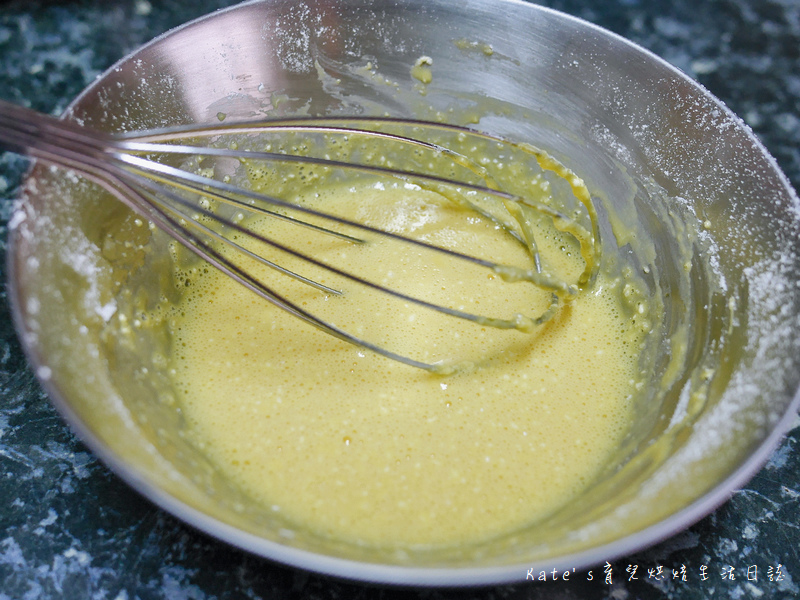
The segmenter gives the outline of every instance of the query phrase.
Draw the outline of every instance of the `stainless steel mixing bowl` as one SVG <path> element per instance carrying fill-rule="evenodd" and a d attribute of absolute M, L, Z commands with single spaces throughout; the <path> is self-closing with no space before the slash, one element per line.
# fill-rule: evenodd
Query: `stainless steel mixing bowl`
<path fill-rule="evenodd" d="M 167 332 L 140 320 L 157 305 L 175 300 L 164 240 L 143 227 L 121 206 L 75 176 L 36 166 L 11 223 L 10 282 L 17 329 L 37 374 L 59 410 L 93 450 L 138 491 L 187 522 L 219 538 L 263 556 L 316 571 L 381 582 L 466 585 L 524 579 L 528 571 L 579 568 L 627 554 L 677 532 L 711 511 L 761 466 L 788 425 L 798 405 L 800 282 L 798 199 L 776 165 L 745 125 L 697 84 L 656 57 L 618 37 L 579 20 L 515 0 L 400 0 L 392 1 L 259 0 L 216 13 L 160 37 L 113 66 L 72 104 L 67 115 L 91 127 L 112 131 L 231 118 L 294 113 L 373 113 L 480 116 L 479 128 L 540 145 L 580 174 L 603 205 L 614 207 L 618 219 L 605 218 L 604 238 L 614 251 L 626 253 L 640 242 L 630 232 L 654 240 L 641 265 L 667 304 L 649 391 L 627 440 L 602 477 L 579 498 L 546 521 L 475 546 L 424 551 L 363 548 L 296 528 L 242 494 L 190 443 L 166 365 Z M 410 69 L 421 56 L 431 57 L 433 80 L 426 84 L 413 76 Z"/>

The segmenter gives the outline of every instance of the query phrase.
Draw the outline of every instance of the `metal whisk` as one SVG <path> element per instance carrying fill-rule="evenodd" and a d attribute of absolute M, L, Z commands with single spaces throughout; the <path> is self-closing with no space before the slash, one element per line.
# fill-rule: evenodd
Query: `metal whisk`
<path fill-rule="evenodd" d="M 331 335 L 412 366 L 436 372 L 452 371 L 452 365 L 418 360 L 392 350 L 327 321 L 266 283 L 255 269 L 242 265 L 235 256 L 244 256 L 331 296 L 348 292 L 276 263 L 244 240 L 263 245 L 350 282 L 436 312 L 485 327 L 531 331 L 551 319 L 562 305 L 592 283 L 598 271 L 600 249 L 597 216 L 590 197 L 573 182 L 576 201 L 569 209 L 549 205 L 503 189 L 479 159 L 437 142 L 441 139 L 457 140 L 459 147 L 488 148 L 507 156 L 516 153 L 537 157 L 538 150 L 464 128 L 432 122 L 372 117 L 314 117 L 176 127 L 142 132 L 107 134 L 0 101 L 0 146 L 76 172 L 95 183 L 192 252 L 266 300 Z M 235 164 L 294 165 L 295 170 L 313 169 L 353 176 L 368 176 L 402 182 L 438 194 L 496 224 L 497 228 L 517 239 L 530 255 L 532 267 L 501 264 L 332 214 L 257 190 L 229 176 L 216 177 L 202 169 L 204 161 Z M 508 282 L 524 281 L 549 292 L 549 306 L 533 316 L 518 313 L 508 318 L 489 317 L 410 294 L 349 271 L 347 264 L 337 266 L 252 229 L 243 214 L 279 219 L 354 245 L 368 243 L 370 236 L 412 246 L 452 261 L 455 270 L 459 261 L 482 268 Z M 565 281 L 544 269 L 530 220 L 548 218 L 557 230 L 572 238 L 586 266 L 581 275 Z M 312 153 L 303 141 L 291 151 L 270 149 L 270 144 L 260 142 L 260 136 L 294 139 L 312 136 L 325 140 L 336 139 L 340 148 L 356 139 L 405 149 L 392 159 L 383 154 L 363 160 L 356 153 L 340 150 L 332 156 L 327 142 L 323 152 Z M 436 161 L 436 167 L 419 166 L 426 161 Z M 455 177 L 454 172 L 465 172 L 469 177 Z"/>

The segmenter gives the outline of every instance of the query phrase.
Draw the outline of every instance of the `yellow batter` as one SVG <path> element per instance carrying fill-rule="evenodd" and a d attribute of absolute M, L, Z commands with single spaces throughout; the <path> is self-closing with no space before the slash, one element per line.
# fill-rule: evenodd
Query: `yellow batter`
<path fill-rule="evenodd" d="M 601 272 L 595 285 L 563 308 L 554 319 L 532 335 L 464 324 L 356 290 L 339 297 L 319 293 L 277 275 L 267 275 L 306 308 L 322 311 L 326 318 L 343 323 L 354 320 L 393 348 L 436 358 L 443 352 L 465 360 L 488 359 L 481 368 L 444 377 L 399 364 L 328 336 L 275 308 L 212 269 L 191 279 L 192 292 L 178 309 L 174 362 L 186 416 L 199 443 L 216 463 L 247 492 L 294 523 L 331 537 L 363 544 L 389 546 L 442 545 L 482 540 L 544 518 L 587 486 L 626 433 L 637 374 L 636 363 L 643 333 L 626 317 L 619 280 Z M 494 226 L 423 191 L 399 184 L 378 194 L 371 183 L 326 190 L 302 201 L 386 228 L 416 229 L 430 240 L 442 235 L 462 250 L 513 262 L 522 260 L 518 243 L 500 239 Z M 458 270 L 442 268 L 434 274 L 448 291 L 481 312 L 540 311 L 550 296 L 527 284 L 492 283 L 486 290 Z M 316 256 L 368 272 L 377 265 L 374 248 L 356 248 L 265 219 L 262 229 L 311 250 Z M 576 249 L 552 231 L 545 231 L 539 240 L 548 262 L 569 276 L 577 276 L 586 266 Z M 432 267 L 430 256 L 409 251 L 392 257 L 391 283 L 412 290 L 421 272 Z M 333 277 L 325 283 L 344 285 Z"/>

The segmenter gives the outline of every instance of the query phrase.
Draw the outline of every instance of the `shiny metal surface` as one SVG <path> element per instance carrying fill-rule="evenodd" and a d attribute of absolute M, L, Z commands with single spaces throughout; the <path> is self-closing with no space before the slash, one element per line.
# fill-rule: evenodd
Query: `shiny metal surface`
<path fill-rule="evenodd" d="M 523 201 L 522 197 L 488 186 L 488 181 L 446 178 L 424 170 L 413 156 L 423 154 L 433 161 L 444 146 L 428 141 L 443 133 L 462 140 L 466 147 L 489 143 L 513 153 L 515 147 L 501 138 L 489 138 L 462 127 L 422 121 L 377 118 L 353 119 L 312 118 L 219 124 L 209 126 L 189 125 L 120 136 L 107 135 L 0 100 L 0 146 L 12 148 L 48 165 L 74 171 L 79 176 L 100 186 L 139 216 L 147 220 L 193 254 L 270 303 L 330 335 L 409 366 L 440 374 L 457 372 L 459 365 L 451 355 L 428 349 L 431 357 L 423 361 L 392 351 L 390 345 L 377 343 L 362 324 L 352 329 L 329 322 L 278 287 L 269 287 L 254 267 L 268 267 L 323 293 L 340 296 L 362 286 L 443 316 L 504 330 L 537 328 L 551 319 L 565 299 L 580 293 L 576 283 L 559 279 L 556 274 L 499 264 L 367 225 L 361 222 L 344 220 L 318 210 L 299 207 L 275 187 L 266 194 L 146 158 L 155 154 L 168 163 L 179 162 L 189 157 L 203 157 L 208 171 L 213 163 L 228 169 L 231 162 L 245 159 L 252 168 L 279 170 L 302 165 L 340 169 L 352 179 L 366 171 L 388 182 L 407 180 L 482 194 L 513 220 L 511 213 L 502 208 L 504 201 Z M 250 216 L 283 214 L 282 218 L 305 230 L 308 240 L 330 235 L 354 245 L 376 240 L 399 245 L 400 252 L 425 251 L 431 260 L 441 260 L 449 271 L 476 269 L 482 275 L 503 270 L 513 273 L 515 278 L 548 291 L 553 296 L 548 308 L 533 317 L 517 312 L 513 319 L 457 310 L 421 295 L 410 295 L 398 287 L 387 286 L 380 278 L 365 279 L 344 261 L 328 266 L 312 254 L 295 249 L 289 258 L 302 259 L 300 265 L 314 264 L 325 273 L 343 278 L 334 289 L 268 258 L 265 251 L 285 247 L 285 239 L 263 235 L 234 220 L 235 216 L 204 208 L 203 203 L 218 203 Z M 396 144 L 391 169 L 380 164 L 386 155 L 382 153 L 376 161 L 339 159 L 326 140 L 336 138 L 340 147 L 349 138 L 375 143 Z M 290 136 L 305 149 L 303 153 L 261 152 L 235 147 L 246 135 L 272 139 Z M 594 258 L 599 258 L 598 232 L 581 236 L 568 234 Z M 444 169 L 459 169 L 455 157 L 467 161 L 469 156 L 451 149 Z M 530 210 L 554 221 L 556 214 L 526 199 Z M 588 282 L 599 267 L 599 260 L 591 260 L 581 278 Z M 540 264 L 540 255 L 535 243 L 525 245 L 534 264 Z M 588 202 L 584 209 L 593 231 L 598 227 Z M 235 240 L 239 235 L 257 243 L 252 250 Z M 327 145 L 317 151 L 310 150 L 321 136 Z M 521 240 L 520 232 L 503 225 L 505 232 Z M 579 222 L 568 217 L 558 217 L 577 229 Z M 474 176 L 479 167 L 476 161 L 466 171 Z M 205 224 L 196 222 L 195 215 L 202 215 Z M 485 214 L 473 204 L 474 215 Z M 357 237 L 345 234 L 352 229 Z"/>
<path fill-rule="evenodd" d="M 141 493 L 200 529 L 260 555 L 313 570 L 373 581 L 461 586 L 524 579 L 527 569 L 580 567 L 629 553 L 674 533 L 708 513 L 757 470 L 779 439 L 798 403 L 800 293 L 787 283 L 800 279 L 798 198 L 774 163 L 748 129 L 702 89 L 659 59 L 615 36 L 573 18 L 520 2 L 272 2 L 246 3 L 189 24 L 158 39 L 117 64 L 76 100 L 68 114 L 89 126 L 111 131 L 213 121 L 221 111 L 231 118 L 296 111 L 317 113 L 385 110 L 402 117 L 417 110 L 446 109 L 456 99 L 480 112 L 482 96 L 509 107 L 508 113 L 492 112 L 479 123 L 492 133 L 535 142 L 575 169 L 606 200 L 624 207 L 631 196 L 642 227 L 656 233 L 665 214 L 664 199 L 697 215 L 718 247 L 713 269 L 726 284 L 726 296 L 703 295 L 672 304 L 670 319 L 697 321 L 694 361 L 682 384 L 699 374 L 703 356 L 722 336 L 728 343 L 705 404 L 682 399 L 680 386 L 663 402 L 641 443 L 657 440 L 658 457 L 644 451 L 626 467 L 629 480 L 598 488 L 565 517 L 480 547 L 409 558 L 351 547 L 301 531 L 287 537 L 285 525 L 244 498 L 180 437 L 181 417 L 153 374 L 142 380 L 143 350 L 161 345 L 157 333 L 131 335 L 131 344 L 109 345 L 103 334 L 114 282 L 130 283 L 128 269 L 111 270 L 101 286 L 81 257 L 104 258 L 102 240 L 125 221 L 116 206 L 58 175 L 37 169 L 12 231 L 9 269 L 18 330 L 39 376 L 58 408 L 94 450 Z M 421 94 L 409 68 L 422 55 L 433 58 L 434 80 Z M 671 430 L 668 424 L 687 407 L 696 411 L 687 427 Z M 669 240 L 655 259 L 672 269 Z M 398 95 L 385 81 L 398 82 L 409 93 Z M 652 182 L 664 196 L 649 191 Z"/>

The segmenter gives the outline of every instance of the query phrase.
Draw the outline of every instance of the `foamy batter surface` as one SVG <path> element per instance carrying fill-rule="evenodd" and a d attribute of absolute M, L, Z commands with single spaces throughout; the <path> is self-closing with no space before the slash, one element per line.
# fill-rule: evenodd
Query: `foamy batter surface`
<path fill-rule="evenodd" d="M 381 308 L 382 295 L 333 297 L 269 274 L 283 288 L 295 286 L 306 308 L 319 307 L 329 319 L 361 319 L 367 328 L 386 329 L 386 341 L 396 347 L 427 352 L 433 338 L 437 349 L 491 358 L 481 369 L 444 377 L 409 367 L 368 352 L 324 334 L 269 304 L 212 269 L 191 281 L 194 291 L 178 309 L 174 363 L 186 417 L 198 441 L 213 460 L 248 493 L 298 525 L 335 538 L 375 545 L 441 545 L 479 540 L 512 530 L 545 517 L 587 486 L 627 431 L 640 338 L 620 305 L 621 283 L 601 273 L 594 287 L 563 307 L 554 319 L 535 333 L 501 332 L 434 315 L 418 315 L 414 307 Z M 496 229 L 489 223 L 438 201 L 429 193 L 401 186 L 378 195 L 369 186 L 326 190 L 322 197 L 305 199 L 386 228 L 430 228 L 432 240 L 442 234 L 465 251 L 519 262 L 519 244 L 499 242 Z M 478 286 L 445 264 L 435 276 L 443 277 L 442 288 L 457 289 L 468 307 L 504 312 L 506 304 L 539 310 L 549 296 L 529 285 L 503 283 L 502 292 L 471 293 Z M 341 264 L 343 258 L 368 271 L 376 256 L 333 241 L 318 242 L 304 230 L 297 230 L 295 243 L 313 246 L 314 254 Z M 542 235 L 542 252 L 565 273 L 579 274 L 585 265 L 578 254 L 555 235 Z M 430 258 L 406 251 L 391 272 L 392 283 L 413 289 L 417 274 L 431 267 Z M 263 230 L 291 235 L 272 222 L 264 222 Z"/>

